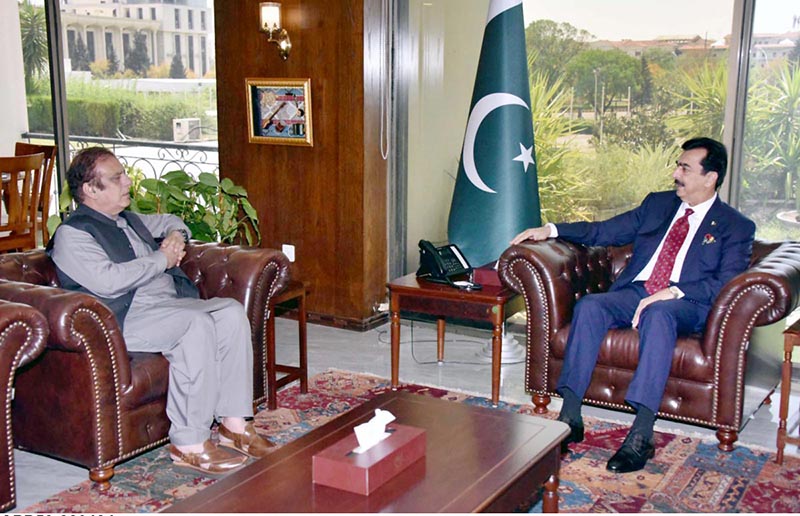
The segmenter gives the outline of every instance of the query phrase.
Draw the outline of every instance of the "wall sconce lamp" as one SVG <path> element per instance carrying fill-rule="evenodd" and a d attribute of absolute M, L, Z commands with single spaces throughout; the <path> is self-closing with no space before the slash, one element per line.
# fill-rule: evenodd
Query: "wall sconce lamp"
<path fill-rule="evenodd" d="M 283 60 L 287 60 L 292 46 L 288 33 L 281 25 L 281 4 L 278 2 L 260 2 L 260 30 L 268 35 L 268 41 L 276 44 L 279 48 L 280 55 Z"/>

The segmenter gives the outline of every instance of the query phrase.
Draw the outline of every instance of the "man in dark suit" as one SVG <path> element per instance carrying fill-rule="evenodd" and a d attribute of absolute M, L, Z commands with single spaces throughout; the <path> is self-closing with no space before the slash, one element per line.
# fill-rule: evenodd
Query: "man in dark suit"
<path fill-rule="evenodd" d="M 568 444 L 583 441 L 584 429 L 581 414 L 581 400 L 589 385 L 603 339 L 610 328 L 637 327 L 639 334 L 639 361 L 626 395 L 626 402 L 636 410 L 636 418 L 623 444 L 608 462 L 606 469 L 621 473 L 640 470 L 654 454 L 653 427 L 669 373 L 677 335 L 702 332 L 710 307 L 724 284 L 747 268 L 751 254 L 755 230 L 754 223 L 718 198 L 717 190 L 723 182 L 727 166 L 727 153 L 723 144 L 708 138 L 695 138 L 684 143 L 673 174 L 675 190 L 648 194 L 639 207 L 605 221 L 556 224 L 525 230 L 512 240 L 512 244 L 555 237 L 590 246 L 633 245 L 633 253 L 629 262 L 607 293 L 591 294 L 580 299 L 575 308 L 562 372 L 556 389 L 563 399 L 559 420 L 569 424 L 571 432 L 562 445 L 565 452 Z"/>

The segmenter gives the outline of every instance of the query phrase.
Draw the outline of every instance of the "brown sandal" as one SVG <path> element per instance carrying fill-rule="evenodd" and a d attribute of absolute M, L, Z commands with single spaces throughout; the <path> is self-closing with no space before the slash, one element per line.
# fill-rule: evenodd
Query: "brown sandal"
<path fill-rule="evenodd" d="M 206 474 L 217 475 L 227 473 L 235 470 L 241 467 L 247 461 L 246 457 L 237 454 L 233 454 L 216 446 L 212 441 L 206 440 L 203 444 L 203 451 L 198 453 L 181 452 L 176 446 L 171 444 L 169 448 L 170 456 L 175 465 L 190 468 Z"/>
<path fill-rule="evenodd" d="M 258 458 L 264 457 L 276 449 L 275 444 L 271 442 L 257 433 L 252 422 L 247 422 L 244 433 L 235 433 L 231 431 L 222 424 L 219 425 L 219 445 L 234 449 L 251 457 Z"/>

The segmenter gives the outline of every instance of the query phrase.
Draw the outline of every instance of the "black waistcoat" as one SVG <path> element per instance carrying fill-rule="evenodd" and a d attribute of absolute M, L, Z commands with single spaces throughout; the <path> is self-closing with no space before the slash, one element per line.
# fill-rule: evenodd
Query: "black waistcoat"
<path fill-rule="evenodd" d="M 114 263 L 124 263 L 136 258 L 135 253 L 126 234 L 117 226 L 115 221 L 100 213 L 84 205 L 80 205 L 63 224 L 86 232 L 93 236 Z M 122 331 L 124 320 L 136 291 L 134 289 L 116 298 L 106 298 L 95 296 L 106 304 L 115 315 Z M 178 296 L 196 298 L 200 297 L 197 288 L 180 268 L 176 266 L 164 271 L 173 277 Z M 159 249 L 159 245 L 138 216 L 130 211 L 124 211 L 119 215 L 127 220 L 128 224 L 141 239 L 155 251 Z M 69 290 L 91 293 L 56 266 L 56 271 L 62 287 Z M 51 237 L 46 250 L 51 251 L 55 239 Z"/>

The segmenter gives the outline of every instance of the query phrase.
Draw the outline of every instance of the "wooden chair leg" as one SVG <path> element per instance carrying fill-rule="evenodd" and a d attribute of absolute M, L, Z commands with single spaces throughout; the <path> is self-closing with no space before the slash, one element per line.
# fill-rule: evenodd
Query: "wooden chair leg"
<path fill-rule="evenodd" d="M 720 450 L 728 452 L 732 451 L 734 448 L 733 444 L 738 440 L 738 432 L 732 430 L 720 429 L 716 431 L 716 436 L 719 442 L 718 447 Z"/>
<path fill-rule="evenodd" d="M 532 401 L 535 407 L 534 413 L 539 414 L 546 414 L 548 411 L 548 406 L 552 398 L 548 395 L 542 394 L 533 394 Z"/>
<path fill-rule="evenodd" d="M 110 486 L 110 480 L 114 475 L 114 468 L 112 465 L 111 467 L 101 468 L 96 468 L 90 469 L 89 476 L 91 480 L 97 484 L 97 488 L 102 491 L 107 490 Z"/>

